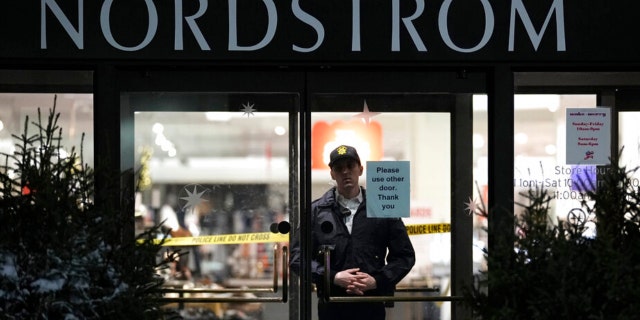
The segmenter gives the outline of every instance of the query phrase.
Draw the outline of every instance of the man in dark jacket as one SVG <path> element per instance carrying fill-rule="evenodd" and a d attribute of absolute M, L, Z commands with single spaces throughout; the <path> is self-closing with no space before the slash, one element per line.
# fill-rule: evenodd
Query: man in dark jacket
<path fill-rule="evenodd" d="M 385 308 L 383 302 L 323 302 L 325 268 L 323 256 L 319 253 L 326 247 L 331 249 L 329 271 L 331 296 L 392 296 L 397 283 L 408 274 L 415 263 L 415 252 L 407 234 L 405 225 L 400 218 L 367 218 L 365 189 L 358 184 L 363 171 L 358 153 L 353 147 L 342 145 L 331 151 L 329 164 L 332 179 L 336 181 L 336 185 L 312 203 L 312 227 L 313 259 L 311 263 L 312 280 L 316 285 L 319 297 L 318 314 L 320 320 L 361 319 L 374 320 L 385 319 Z M 299 239 L 297 237 L 292 240 L 290 268 L 297 273 L 301 268 Z"/>

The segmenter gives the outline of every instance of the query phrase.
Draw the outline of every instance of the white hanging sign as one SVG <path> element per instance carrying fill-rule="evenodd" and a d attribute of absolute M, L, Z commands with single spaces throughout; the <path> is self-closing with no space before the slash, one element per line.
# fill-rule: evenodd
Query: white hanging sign
<path fill-rule="evenodd" d="M 566 111 L 566 164 L 585 165 L 604 165 L 609 163 L 611 154 L 611 114 L 609 108 L 600 107 L 596 108 L 568 108 Z"/>

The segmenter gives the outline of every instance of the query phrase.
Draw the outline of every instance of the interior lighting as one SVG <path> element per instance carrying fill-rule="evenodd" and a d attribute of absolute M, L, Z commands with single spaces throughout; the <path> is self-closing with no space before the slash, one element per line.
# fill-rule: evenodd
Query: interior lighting
<path fill-rule="evenodd" d="M 61 159 L 66 159 L 68 156 L 68 152 L 62 148 L 59 148 L 58 151 L 58 157 Z"/>
<path fill-rule="evenodd" d="M 166 144 L 167 140 L 165 136 L 161 133 L 160 133 L 156 135 L 155 144 L 159 146 Z"/>
<path fill-rule="evenodd" d="M 1 119 L 0 122 L 0 130 L 1 132 L 4 128 L 4 125 Z"/>
<path fill-rule="evenodd" d="M 156 134 L 162 134 L 164 130 L 164 126 L 160 123 L 155 123 L 152 128 L 152 131 Z"/>
<path fill-rule="evenodd" d="M 152 130 L 156 135 L 154 143 L 162 149 L 162 151 L 167 152 L 169 157 L 176 157 L 177 151 L 174 144 L 163 135 L 164 127 L 161 123 L 155 123 L 152 128 Z"/>
<path fill-rule="evenodd" d="M 16 149 L 13 140 L 9 139 L 0 139 L 0 152 L 6 153 L 7 154 L 12 155 L 14 154 Z"/>
<path fill-rule="evenodd" d="M 173 148 L 173 144 L 170 141 L 166 140 L 160 146 L 163 151 L 168 151 L 172 149 Z"/>
<path fill-rule="evenodd" d="M 552 112 L 556 112 L 560 106 L 560 95 L 546 94 L 518 94 L 514 96 L 514 110 L 529 110 L 546 109 Z M 480 94 L 478 95 L 473 95 L 473 111 L 488 111 L 488 100 L 487 95 Z"/>
<path fill-rule="evenodd" d="M 519 94 L 514 96 L 514 106 L 516 110 L 526 110 L 547 109 L 552 112 L 557 111 L 560 106 L 560 96 L 551 94 Z"/>
<path fill-rule="evenodd" d="M 285 134 L 286 133 L 286 129 L 282 126 L 276 126 L 274 129 L 275 134 L 279 136 L 281 136 Z"/>
<path fill-rule="evenodd" d="M 473 106 L 473 111 L 487 111 L 488 107 L 488 99 L 487 95 L 481 94 L 476 94 L 472 96 Z"/>
<path fill-rule="evenodd" d="M 208 121 L 224 122 L 228 122 L 232 117 L 234 115 L 230 112 L 205 112 L 205 116 Z"/>
<path fill-rule="evenodd" d="M 545 150 L 546 154 L 551 155 L 555 155 L 557 153 L 557 149 L 555 145 L 551 144 L 549 144 L 545 146 Z"/>
<path fill-rule="evenodd" d="M 484 148 L 485 142 L 484 137 L 480 134 L 473 134 L 473 148 L 476 149 L 481 149 L 483 146 Z"/>
<path fill-rule="evenodd" d="M 522 145 L 527 143 L 528 139 L 528 135 L 524 133 L 517 133 L 514 137 L 514 141 L 518 144 Z"/>

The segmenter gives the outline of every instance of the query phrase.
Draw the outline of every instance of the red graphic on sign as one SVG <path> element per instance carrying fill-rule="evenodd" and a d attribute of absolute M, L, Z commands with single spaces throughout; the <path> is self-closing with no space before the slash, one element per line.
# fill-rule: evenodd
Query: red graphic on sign
<path fill-rule="evenodd" d="M 347 122 L 339 120 L 329 124 L 325 121 L 319 121 L 315 123 L 312 129 L 312 169 L 326 169 L 330 151 L 336 147 L 343 144 L 352 146 L 356 148 L 363 164 L 367 161 L 377 161 L 381 159 L 383 155 L 382 144 L 382 127 L 380 123 L 376 121 L 371 121 L 367 124 L 359 119 L 355 119 Z"/>
<path fill-rule="evenodd" d="M 594 153 L 596 152 L 592 151 L 587 151 L 586 153 L 585 151 L 585 155 L 584 160 L 593 159 L 594 157 Z"/>

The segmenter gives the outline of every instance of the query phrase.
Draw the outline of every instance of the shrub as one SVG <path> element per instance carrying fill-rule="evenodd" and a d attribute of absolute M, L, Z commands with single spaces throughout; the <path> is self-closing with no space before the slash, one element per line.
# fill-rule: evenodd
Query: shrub
<path fill-rule="evenodd" d="M 475 316 L 482 319 L 636 319 L 640 313 L 640 255 L 640 189 L 631 177 L 637 168 L 629 170 L 613 162 L 600 177 L 596 186 L 588 186 L 586 194 L 580 208 L 571 211 L 565 221 L 554 223 L 548 219 L 549 203 L 554 200 L 545 189 L 531 189 L 526 195 L 528 203 L 518 204 L 524 208 L 523 215 L 515 217 L 516 236 L 515 243 L 497 242 L 490 252 L 484 251 L 489 271 L 480 274 L 475 284 L 465 291 L 465 300 Z M 591 237 L 585 236 L 588 223 L 595 223 L 596 235 Z"/>

